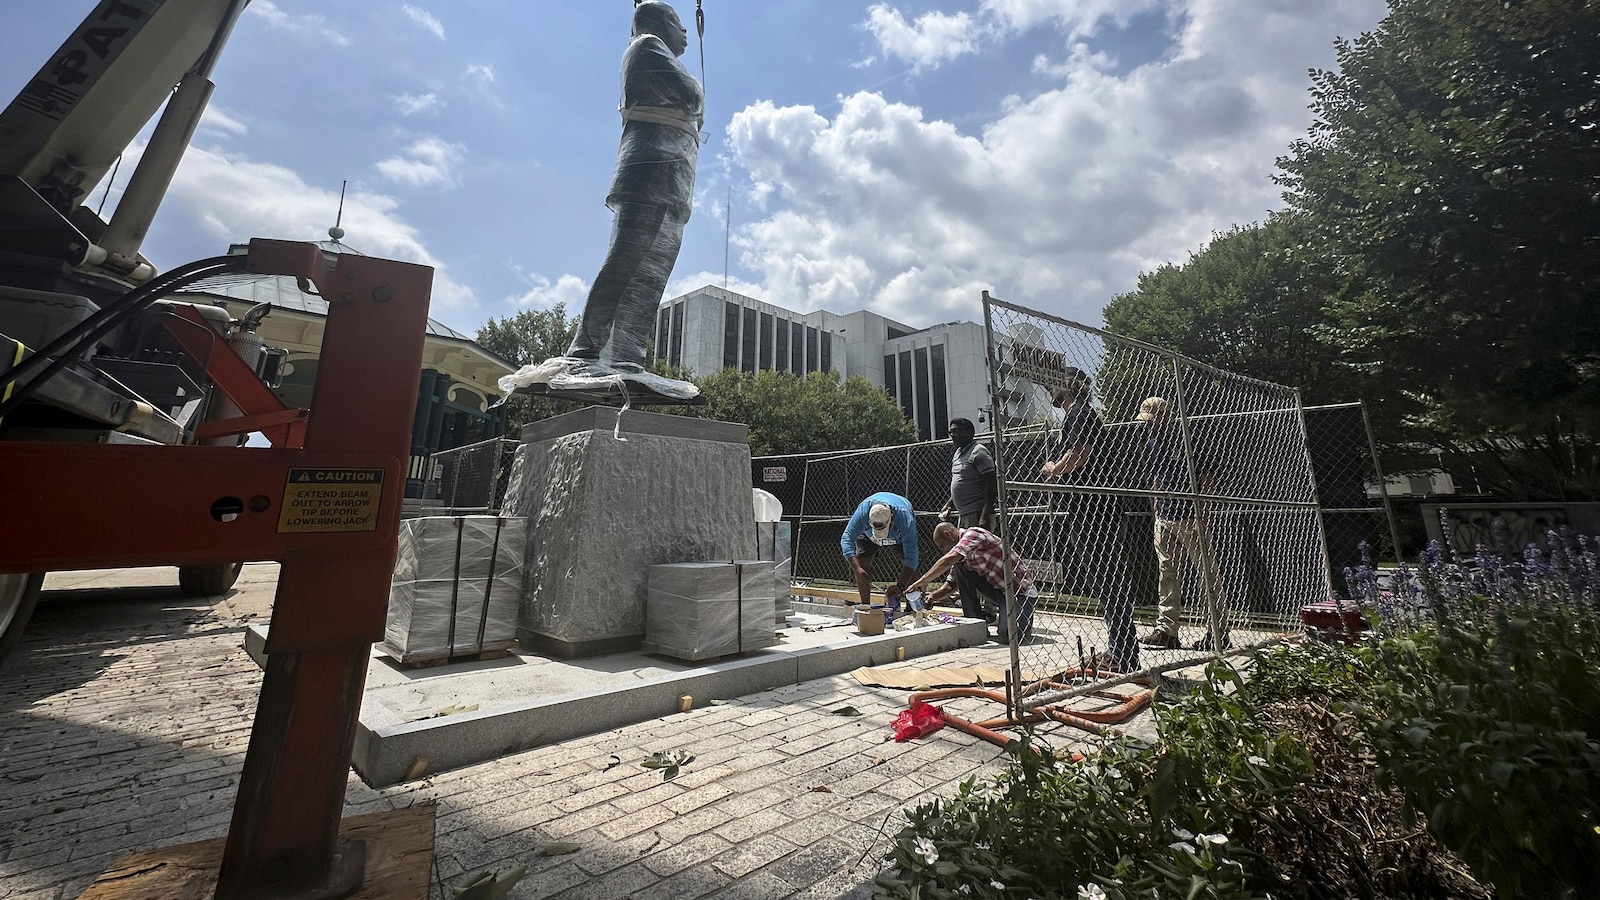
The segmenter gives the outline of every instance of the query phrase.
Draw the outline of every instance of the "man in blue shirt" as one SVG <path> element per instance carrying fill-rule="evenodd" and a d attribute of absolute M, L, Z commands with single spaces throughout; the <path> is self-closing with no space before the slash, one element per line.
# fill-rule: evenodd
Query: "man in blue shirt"
<path fill-rule="evenodd" d="M 905 497 L 889 492 L 879 492 L 868 497 L 860 503 L 848 522 L 841 538 L 841 550 L 851 569 L 862 604 L 870 603 L 873 565 L 880 547 L 898 546 L 901 563 L 901 572 L 890 592 L 893 597 L 902 592 L 905 586 L 917 578 L 916 568 L 920 560 L 917 529 L 912 504 Z"/>

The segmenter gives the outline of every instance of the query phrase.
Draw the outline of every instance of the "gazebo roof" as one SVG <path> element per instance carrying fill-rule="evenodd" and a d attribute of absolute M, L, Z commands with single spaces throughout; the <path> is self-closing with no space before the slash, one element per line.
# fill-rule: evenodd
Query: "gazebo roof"
<path fill-rule="evenodd" d="M 180 293 L 208 295 L 252 304 L 269 303 L 278 308 L 297 311 L 323 317 L 328 315 L 328 303 L 319 296 L 301 291 L 295 278 L 287 276 L 269 276 L 241 274 L 208 279 Z M 427 323 L 427 335 L 474 343 L 473 337 L 460 332 L 430 317 Z M 324 251 L 333 254 L 364 256 L 360 252 L 334 239 L 316 242 Z M 229 253 L 242 253 L 247 249 L 247 245 L 233 245 Z"/>

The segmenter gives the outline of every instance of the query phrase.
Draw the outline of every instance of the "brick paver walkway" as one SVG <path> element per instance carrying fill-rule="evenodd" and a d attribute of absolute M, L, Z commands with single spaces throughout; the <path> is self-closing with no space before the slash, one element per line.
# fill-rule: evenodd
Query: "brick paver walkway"
<path fill-rule="evenodd" d="M 916 744 L 885 743 L 889 721 L 905 702 L 904 692 L 864 687 L 846 675 L 766 692 L 378 791 L 350 777 L 347 814 L 385 810 L 420 802 L 437 802 L 437 874 L 446 887 L 483 868 L 528 867 L 513 898 L 817 898 L 866 897 L 903 807 L 951 791 L 970 774 L 998 769 L 1001 750 L 949 729 Z M 174 575 L 156 570 L 115 574 L 110 581 L 151 586 L 55 598 L 42 604 L 19 657 L 0 674 L 0 896 L 20 900 L 75 898 L 114 859 L 128 853 L 225 834 L 262 674 L 241 649 L 243 627 L 269 610 L 275 568 L 248 566 L 239 592 L 217 605 L 180 598 Z M 651 752 L 684 749 L 697 757 L 670 783 L 638 764 Z M 915 665 L 998 664 L 1004 650 L 991 646 L 920 659 Z M 51 588 L 107 583 L 106 576 L 57 576 Z M 577 852 L 546 857 L 540 848 L 553 840 L 579 844 Z M 859 719 L 831 714 L 843 704 L 860 710 Z"/>

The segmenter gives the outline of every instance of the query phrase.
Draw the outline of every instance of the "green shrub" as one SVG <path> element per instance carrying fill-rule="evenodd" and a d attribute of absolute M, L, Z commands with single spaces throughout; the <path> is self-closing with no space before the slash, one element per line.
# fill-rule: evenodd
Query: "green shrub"
<path fill-rule="evenodd" d="M 1482 878 L 1494 883 L 1502 899 L 1600 897 L 1600 643 L 1600 612 L 1595 604 L 1596 566 L 1586 544 L 1570 542 L 1550 555 L 1530 551 L 1518 566 L 1484 555 L 1469 569 L 1447 565 L 1436 548 L 1419 573 L 1417 596 L 1430 613 L 1421 625 L 1384 636 L 1377 649 L 1377 687 L 1369 736 L 1384 778 L 1401 788 L 1414 811 L 1425 815 L 1430 830 Z"/>
<path fill-rule="evenodd" d="M 896 868 L 878 878 L 876 898 L 1006 897 L 1059 898 L 1204 898 L 1226 900 L 1263 897 L 1252 882 L 1268 883 L 1248 846 L 1249 837 L 1272 818 L 1275 805 L 1309 769 L 1309 760 L 1292 738 L 1260 729 L 1248 703 L 1237 695 L 1238 673 L 1225 664 L 1216 664 L 1199 693 L 1157 709 L 1161 741 L 1153 746 L 1130 740 L 1107 740 L 1087 762 L 1065 762 L 1031 735 L 1010 745 L 1011 765 L 995 777 L 962 783 L 954 797 L 912 809 L 891 853 Z"/>

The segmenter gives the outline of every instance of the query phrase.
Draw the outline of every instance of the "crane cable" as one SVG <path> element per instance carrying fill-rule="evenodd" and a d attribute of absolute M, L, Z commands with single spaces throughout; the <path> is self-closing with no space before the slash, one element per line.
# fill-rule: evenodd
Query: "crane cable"
<path fill-rule="evenodd" d="M 705 21 L 703 9 L 703 0 L 696 0 L 696 11 L 695 15 L 702 73 L 701 88 L 704 93 L 706 83 L 704 41 Z"/>

